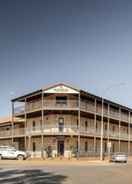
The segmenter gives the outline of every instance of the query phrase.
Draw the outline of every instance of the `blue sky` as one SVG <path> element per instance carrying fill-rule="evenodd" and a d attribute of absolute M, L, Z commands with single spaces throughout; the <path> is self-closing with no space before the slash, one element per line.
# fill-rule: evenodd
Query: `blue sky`
<path fill-rule="evenodd" d="M 93 93 L 110 99 L 127 106 L 132 107 L 132 22 L 132 1 L 128 0 L 99 0 L 29 0 L 0 0 L 0 78 L 1 82 L 0 99 L 0 116 L 8 115 L 11 109 L 10 106 L 10 99 L 28 92 L 60 81 L 69 83 Z"/>

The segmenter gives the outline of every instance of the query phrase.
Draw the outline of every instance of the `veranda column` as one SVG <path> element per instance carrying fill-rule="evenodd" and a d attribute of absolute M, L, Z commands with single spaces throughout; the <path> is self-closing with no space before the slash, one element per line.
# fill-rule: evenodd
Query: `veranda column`
<path fill-rule="evenodd" d="M 41 96 L 42 94 L 41 99 L 41 157 L 44 158 L 44 139 L 43 130 L 44 116 L 44 107 L 43 109 L 44 105 L 44 93 L 42 89 L 42 93 Z"/>
<path fill-rule="evenodd" d="M 27 138 L 26 134 L 27 130 L 27 112 L 26 114 L 27 108 L 27 100 L 26 97 L 24 101 L 25 101 L 24 115 L 24 136 L 25 134 L 24 138 L 25 150 L 27 150 Z"/>
<path fill-rule="evenodd" d="M 78 98 L 78 150 L 77 159 L 79 159 L 80 155 L 80 93 L 79 91 Z"/>
<path fill-rule="evenodd" d="M 94 120 L 94 155 L 96 151 L 96 132 L 97 134 L 96 129 L 96 122 L 97 124 L 96 120 L 97 122 L 96 117 L 96 108 L 97 102 L 95 98 L 95 107 Z"/>
<path fill-rule="evenodd" d="M 12 144 L 13 146 L 14 142 L 14 138 L 13 140 L 14 134 L 14 102 L 12 100 L 12 120 L 11 127 L 12 129 L 11 130 Z"/>
<path fill-rule="evenodd" d="M 103 121 L 104 111 L 104 107 L 103 109 L 104 105 L 104 100 L 102 97 L 102 107 L 101 120 L 101 131 L 100 144 L 100 159 L 102 162 L 103 158 L 103 136 L 104 130 Z"/>
<path fill-rule="evenodd" d="M 110 137 L 109 132 L 110 134 L 110 104 L 108 102 L 108 114 L 107 119 L 108 117 L 108 121 L 107 124 L 108 122 L 107 127 L 107 148 L 108 146 L 108 144 L 110 140 L 109 137 Z M 108 148 L 108 155 L 109 155 L 110 150 Z"/>
<path fill-rule="evenodd" d="M 121 133 L 120 135 L 121 123 L 121 109 L 119 107 L 119 153 L 120 151 L 120 137 Z"/>
<path fill-rule="evenodd" d="M 128 155 L 130 155 L 130 128 L 131 118 L 131 114 L 129 110 L 129 114 L 128 127 Z"/>

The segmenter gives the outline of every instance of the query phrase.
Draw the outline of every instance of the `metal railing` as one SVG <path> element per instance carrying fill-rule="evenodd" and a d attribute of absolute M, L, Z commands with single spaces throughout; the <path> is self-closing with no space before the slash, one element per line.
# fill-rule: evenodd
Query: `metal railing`
<path fill-rule="evenodd" d="M 14 136 L 18 136 L 25 135 L 25 128 L 14 128 L 13 130 L 13 134 Z"/>
<path fill-rule="evenodd" d="M 46 109 L 61 109 L 59 108 L 64 109 L 72 109 L 80 107 L 78 105 L 78 100 L 66 100 L 68 101 L 62 100 L 44 100 L 43 108 L 44 107 Z"/>
<path fill-rule="evenodd" d="M 87 102 L 81 101 L 80 106 L 81 110 L 86 111 L 95 112 L 95 107 L 94 103 L 90 103 L 89 101 L 89 103 Z"/>
<path fill-rule="evenodd" d="M 8 130 L 6 130 L 0 131 L 0 137 L 11 137 L 13 132 L 13 136 L 36 135 L 41 135 L 41 133 L 49 135 L 70 135 L 70 136 L 74 135 L 78 135 L 80 132 L 80 135 L 93 136 L 100 137 L 101 133 L 101 130 L 99 129 L 94 129 L 93 127 L 89 128 L 88 128 L 81 126 L 80 129 L 80 131 L 77 125 L 66 125 L 62 126 L 54 125 L 46 125 L 42 127 L 38 126 L 39 127 L 20 128 L 14 128 L 12 132 L 12 129 Z M 110 138 L 123 139 L 128 140 L 129 136 L 127 132 L 120 132 L 120 134 L 119 135 L 119 131 L 113 131 L 109 130 L 109 134 L 107 130 L 104 130 L 104 137 L 107 138 L 109 136 Z M 132 137 L 130 137 L 131 140 L 132 138 Z"/>
<path fill-rule="evenodd" d="M 0 132 L 0 137 L 8 137 L 12 136 L 12 131 L 10 130 L 3 130 L 1 131 Z"/>
<path fill-rule="evenodd" d="M 77 100 L 44 100 L 43 107 L 45 109 L 70 109 L 78 109 L 79 105 Z M 28 112 L 31 112 L 36 110 L 40 110 L 42 107 L 42 101 L 40 100 L 36 101 L 33 101 L 29 103 L 27 103 L 26 108 L 26 110 L 24 105 L 23 105 L 14 108 L 14 112 L 15 114 L 24 113 L 25 109 L 27 113 Z M 102 111 L 102 110 L 101 106 L 96 105 L 96 111 L 95 110 L 95 104 L 90 102 L 81 101 L 80 104 L 80 109 L 83 111 L 89 112 L 96 113 L 101 115 Z M 123 121 L 128 122 L 129 117 L 127 116 L 129 115 L 122 112 L 121 111 L 121 116 L 120 118 L 120 113 L 111 109 L 110 110 L 109 115 L 108 113 L 108 109 L 104 107 L 104 116 L 110 116 L 108 117 Z"/>

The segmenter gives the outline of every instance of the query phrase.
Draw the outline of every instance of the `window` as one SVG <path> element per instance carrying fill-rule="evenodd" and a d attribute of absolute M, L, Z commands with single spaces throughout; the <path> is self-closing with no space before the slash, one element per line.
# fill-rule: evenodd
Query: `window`
<path fill-rule="evenodd" d="M 106 131 L 107 129 L 107 125 L 106 123 L 104 128 L 105 128 Z"/>
<path fill-rule="evenodd" d="M 113 132 L 115 132 L 115 128 L 114 124 L 112 128 Z"/>
<path fill-rule="evenodd" d="M 33 152 L 37 151 L 36 150 L 36 144 L 37 143 L 33 142 Z"/>
<path fill-rule="evenodd" d="M 96 131 L 98 128 L 98 124 L 96 122 Z"/>
<path fill-rule="evenodd" d="M 77 120 L 77 129 L 78 127 L 78 118 Z"/>
<path fill-rule="evenodd" d="M 86 122 L 85 120 L 85 130 L 87 130 L 88 124 L 87 120 Z"/>
<path fill-rule="evenodd" d="M 107 142 L 105 142 L 104 145 L 104 151 L 106 154 L 107 150 Z"/>
<path fill-rule="evenodd" d="M 78 153 L 78 141 L 76 141 L 76 150 Z"/>
<path fill-rule="evenodd" d="M 57 96 L 56 99 L 56 104 L 59 105 L 67 105 L 67 97 L 65 96 Z"/>
<path fill-rule="evenodd" d="M 33 130 L 35 130 L 36 122 L 34 120 L 32 123 Z"/>
<path fill-rule="evenodd" d="M 113 142 L 112 147 L 112 152 L 115 152 L 115 144 Z"/>
<path fill-rule="evenodd" d="M 86 140 L 85 145 L 85 152 L 89 151 L 88 150 L 88 142 Z"/>

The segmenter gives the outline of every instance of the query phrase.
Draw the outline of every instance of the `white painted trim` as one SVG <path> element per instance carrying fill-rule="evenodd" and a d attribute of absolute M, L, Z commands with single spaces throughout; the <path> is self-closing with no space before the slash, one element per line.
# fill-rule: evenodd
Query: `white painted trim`
<path fill-rule="evenodd" d="M 64 85 L 58 85 L 60 86 L 52 87 L 49 89 L 44 92 L 46 93 L 63 93 L 74 94 L 78 94 L 79 92 L 78 91 Z"/>

